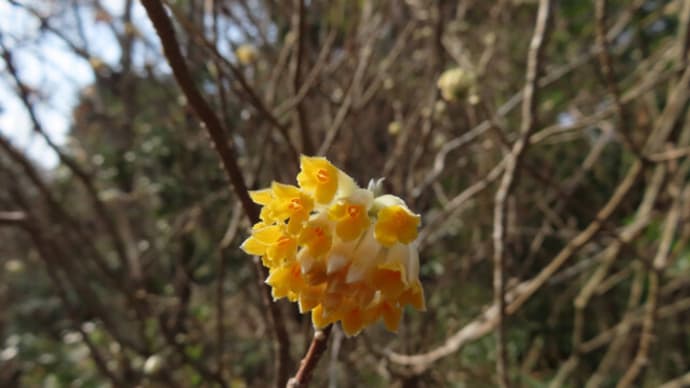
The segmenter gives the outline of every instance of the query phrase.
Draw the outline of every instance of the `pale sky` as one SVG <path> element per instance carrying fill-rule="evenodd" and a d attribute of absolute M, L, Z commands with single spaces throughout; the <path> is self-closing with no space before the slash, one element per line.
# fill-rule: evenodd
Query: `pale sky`
<path fill-rule="evenodd" d="M 24 83 L 43 94 L 42 99 L 35 104 L 42 125 L 57 144 L 64 144 L 70 126 L 73 108 L 76 103 L 79 90 L 93 82 L 93 72 L 88 62 L 74 54 L 61 39 L 46 31 L 40 32 L 37 18 L 5 1 L 0 0 L 0 29 L 3 33 L 3 43 L 13 52 L 14 62 Z M 1 63 L 0 68 L 0 132 L 8 136 L 15 145 L 26 151 L 33 160 L 47 168 L 57 165 L 57 157 L 32 129 L 28 115 L 14 92 L 15 84 Z M 125 27 L 118 23 L 123 10 L 124 0 L 102 0 L 101 4 L 114 18 L 114 23 L 99 22 L 91 7 L 80 7 L 79 10 L 90 54 L 116 68 L 120 57 L 119 46 L 111 28 L 121 31 Z M 162 73 L 170 73 L 167 61 L 161 59 L 160 44 L 145 11 L 139 2 L 135 0 L 132 12 L 132 22 L 142 36 L 146 37 L 155 50 L 146 47 L 140 42 L 135 43 L 132 56 L 134 67 L 142 68 L 145 63 L 153 64 L 156 71 Z M 237 42 L 246 39 L 232 24 L 221 24 L 221 30 L 225 39 L 217 48 L 230 59 L 233 55 L 229 40 Z M 51 15 L 51 10 L 66 8 L 63 2 L 51 0 L 25 0 L 34 7 Z M 78 36 L 70 36 L 73 42 L 81 46 L 83 42 Z M 69 8 L 64 17 L 75 17 Z M 72 33 L 71 27 L 67 32 Z"/>
<path fill-rule="evenodd" d="M 0 25 L 3 32 L 3 42 L 13 52 L 15 64 L 23 81 L 32 88 L 46 94 L 41 102 L 36 104 L 37 112 L 42 124 L 53 140 L 59 144 L 64 144 L 72 116 L 72 109 L 77 101 L 77 94 L 80 89 L 93 82 L 93 73 L 87 61 L 73 54 L 61 39 L 50 33 L 40 32 L 38 20 L 20 8 L 14 6 L 7 2 L 0 1 Z M 28 115 L 14 92 L 15 85 L 2 63 L 0 67 L 0 132 L 10 137 L 14 144 L 27 152 L 34 161 L 46 167 L 56 166 L 57 157 L 40 138 L 32 130 Z M 109 64 L 116 64 L 120 56 L 118 45 L 109 27 L 104 23 L 97 22 L 89 9 L 82 9 L 81 13 L 90 53 Z M 134 24 L 139 28 L 145 30 L 150 27 L 140 4 L 136 3 L 134 11 Z M 115 15 L 120 14 L 123 4 L 123 0 L 108 0 L 101 3 Z M 38 7 L 56 3 L 36 1 Z"/>

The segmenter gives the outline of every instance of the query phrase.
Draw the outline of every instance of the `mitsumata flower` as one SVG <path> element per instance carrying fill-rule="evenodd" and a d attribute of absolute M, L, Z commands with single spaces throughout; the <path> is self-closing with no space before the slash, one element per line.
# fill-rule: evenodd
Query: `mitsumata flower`
<path fill-rule="evenodd" d="M 419 278 L 419 256 L 414 242 L 420 222 L 420 216 L 412 212 L 401 199 L 392 195 L 375 196 L 374 188 L 364 189 L 359 187 L 352 178 L 334 166 L 326 158 L 301 156 L 301 172 L 297 175 L 298 187 L 274 182 L 270 188 L 251 192 L 251 199 L 261 206 L 261 221 L 253 226 L 251 235 L 240 247 L 248 254 L 260 256 L 269 273 L 266 283 L 271 286 L 274 299 L 288 298 L 291 302 L 297 302 L 302 313 L 310 313 L 315 327 L 320 328 L 339 321 L 345 333 L 351 337 L 366 327 L 381 320 L 389 331 L 397 332 L 404 307 L 409 305 L 419 310 L 426 309 L 423 291 Z"/>

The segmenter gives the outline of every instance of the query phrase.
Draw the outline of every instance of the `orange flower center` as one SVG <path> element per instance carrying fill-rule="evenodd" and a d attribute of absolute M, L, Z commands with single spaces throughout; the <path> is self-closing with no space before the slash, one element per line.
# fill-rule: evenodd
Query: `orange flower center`
<path fill-rule="evenodd" d="M 314 230 L 315 235 L 319 238 L 323 238 L 325 234 L 324 229 L 320 227 L 316 227 Z"/>
<path fill-rule="evenodd" d="M 289 201 L 288 208 L 293 211 L 296 212 L 303 210 L 303 205 L 301 199 L 297 198 L 294 198 Z"/>
<path fill-rule="evenodd" d="M 353 205 L 351 205 L 347 207 L 347 211 L 348 215 L 352 218 L 355 218 L 359 216 L 361 212 L 361 210 L 359 206 Z"/>
<path fill-rule="evenodd" d="M 330 178 L 328 171 L 324 169 L 318 169 L 315 175 L 316 180 L 320 183 L 324 184 L 329 182 Z"/>
<path fill-rule="evenodd" d="M 392 218 L 392 222 L 393 222 L 395 226 L 399 227 L 405 224 L 406 216 L 405 212 L 401 210 L 397 210 L 394 214 Z"/>

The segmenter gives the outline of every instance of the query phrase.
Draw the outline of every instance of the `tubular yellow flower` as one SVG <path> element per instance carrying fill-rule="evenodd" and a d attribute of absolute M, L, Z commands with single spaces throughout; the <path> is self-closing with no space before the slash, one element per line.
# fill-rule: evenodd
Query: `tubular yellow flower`
<path fill-rule="evenodd" d="M 272 192 L 274 199 L 271 203 L 273 217 L 281 220 L 288 219 L 288 232 L 294 234 L 298 233 L 302 225 L 309 217 L 310 213 L 313 208 L 313 202 L 312 198 L 303 193 L 297 187 L 274 182 L 271 187 Z"/>
<path fill-rule="evenodd" d="M 297 176 L 297 180 L 301 188 L 309 194 L 314 196 L 317 203 L 324 204 L 330 202 L 333 198 L 338 188 L 338 173 L 337 168 L 332 165 L 327 159 L 320 157 L 311 157 L 301 156 L 300 161 L 301 171 Z"/>
<path fill-rule="evenodd" d="M 311 222 L 304 228 L 299 236 L 299 243 L 304 247 L 303 250 L 308 251 L 310 256 L 315 257 L 323 257 L 330 251 L 332 244 L 332 237 L 329 224 L 324 220 L 316 220 Z"/>
<path fill-rule="evenodd" d="M 410 305 L 416 309 L 420 311 L 426 311 L 426 308 L 423 289 L 420 282 L 418 281 L 406 290 L 401 295 L 399 299 L 399 303 L 405 305 Z"/>
<path fill-rule="evenodd" d="M 252 235 L 240 246 L 246 253 L 260 256 L 269 273 L 266 283 L 271 286 L 274 299 L 286 298 L 299 304 L 300 313 L 311 313 L 313 324 L 318 329 L 339 321 L 348 336 L 355 335 L 368 326 L 381 320 L 388 330 L 397 332 L 404 307 L 408 305 L 420 310 L 425 309 L 424 294 L 419 277 L 419 257 L 414 243 L 421 217 L 410 211 L 403 200 L 391 195 L 374 196 L 381 190 L 380 181 L 372 181 L 367 189 L 359 188 L 354 180 L 324 158 L 301 156 L 301 170 L 297 177 L 299 187 L 274 182 L 269 189 L 250 192 L 252 200 L 261 205 L 261 221 L 252 228 Z"/>
<path fill-rule="evenodd" d="M 250 192 L 250 196 L 255 203 L 262 205 L 260 217 L 265 223 L 279 222 L 288 219 L 288 232 L 292 234 L 298 233 L 303 223 L 308 219 L 313 207 L 313 199 L 301 191 L 298 187 L 279 183 L 273 182 L 270 189 L 254 191 Z"/>
<path fill-rule="evenodd" d="M 270 271 L 269 276 L 266 280 L 266 283 L 272 286 L 273 296 L 276 300 L 287 296 L 291 301 L 297 300 L 297 295 L 305 288 L 306 284 L 302 275 L 300 265 L 295 262 L 289 265 L 275 268 Z"/>
<path fill-rule="evenodd" d="M 270 189 L 261 189 L 263 190 L 250 191 L 249 193 L 252 200 L 256 203 L 262 205 L 266 205 L 270 203 L 273 197 Z"/>
<path fill-rule="evenodd" d="M 351 336 L 356 334 L 361 331 L 366 324 L 365 315 L 361 308 L 355 307 L 345 313 L 342 319 L 342 328 L 346 335 Z"/>
<path fill-rule="evenodd" d="M 366 228 L 368 228 L 370 222 L 365 208 L 363 205 L 341 202 L 333 206 L 329 211 L 329 215 L 336 223 L 336 231 L 339 237 L 344 241 L 350 241 L 359 237 Z"/>
<path fill-rule="evenodd" d="M 274 261 L 283 262 L 294 258 L 296 253 L 297 245 L 296 240 L 292 237 L 283 234 L 272 244 L 267 249 L 265 257 L 272 259 Z"/>
<path fill-rule="evenodd" d="M 298 300 L 300 312 L 305 313 L 310 311 L 316 307 L 319 306 L 323 297 L 325 286 L 324 284 L 316 286 L 310 286 L 304 287 L 302 291 L 299 295 L 299 300 Z"/>
<path fill-rule="evenodd" d="M 270 204 L 273 198 L 272 194 L 270 189 L 261 189 L 263 190 L 249 191 L 250 199 L 251 197 L 252 201 L 262 206 L 260 214 L 260 219 L 265 222 L 272 222 L 272 216 L 270 213 L 270 206 L 265 206 Z"/>
<path fill-rule="evenodd" d="M 364 231 L 368 228 L 371 222 L 369 218 L 368 211 L 373 201 L 373 194 L 367 190 L 358 189 L 347 197 L 339 200 L 334 205 L 330 207 L 328 214 L 331 219 L 336 222 L 336 232 L 339 238 L 344 241 L 351 241 L 361 236 Z"/>
<path fill-rule="evenodd" d="M 420 222 L 420 216 L 412 213 L 405 207 L 398 205 L 394 205 L 380 210 L 378 214 L 378 219 L 375 228 L 375 235 L 378 241 L 383 245 L 388 247 L 398 242 L 406 244 L 415 240 L 417 236 L 417 229 Z"/>
<path fill-rule="evenodd" d="M 321 329 L 337 321 L 339 317 L 325 315 L 322 305 L 317 305 L 312 311 L 312 321 L 316 329 Z"/>
<path fill-rule="evenodd" d="M 381 316 L 387 329 L 393 332 L 397 332 L 398 330 L 402 314 L 402 309 L 398 304 L 394 303 L 384 300 L 383 300 L 375 304 L 372 308 L 372 312 L 374 316 Z"/>
<path fill-rule="evenodd" d="M 280 263 L 295 258 L 297 247 L 297 243 L 296 239 L 286 234 L 283 227 L 277 225 L 265 226 L 260 226 L 254 229 L 252 235 L 239 247 L 248 254 L 261 256 L 265 266 L 271 267 L 271 263 Z"/>
<path fill-rule="evenodd" d="M 399 297 L 405 290 L 405 286 L 402 280 L 401 272 L 394 270 L 381 268 L 374 271 L 372 275 L 371 282 L 379 287 L 382 296 L 387 299 L 393 300 Z"/>

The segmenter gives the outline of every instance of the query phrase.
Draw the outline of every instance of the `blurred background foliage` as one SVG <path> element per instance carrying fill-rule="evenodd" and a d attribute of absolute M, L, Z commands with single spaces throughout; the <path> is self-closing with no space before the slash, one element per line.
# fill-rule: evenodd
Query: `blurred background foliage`
<path fill-rule="evenodd" d="M 17 128 L 0 127 L 0 387 L 260 387 L 273 385 L 276 378 L 272 325 L 262 304 L 252 260 L 237 249 L 249 226 L 205 132 L 175 82 L 143 7 L 136 1 L 11 1 L 0 10 L 25 22 L 0 27 L 3 58 L 1 81 L 23 113 L 37 117 L 26 124 L 38 140 L 57 138 L 37 155 L 15 141 Z M 371 178 L 386 177 L 386 190 L 404 198 L 424 219 L 419 241 L 428 312 L 407 311 L 397 336 L 376 325 L 356 338 L 345 338 L 336 327 L 314 377 L 314 386 L 495 387 L 496 338 L 492 331 L 475 333 L 437 360 L 417 367 L 397 361 L 391 354 L 424 354 L 471 325 L 481 323 L 492 304 L 492 242 L 494 197 L 507 148 L 519 137 L 521 93 L 539 1 L 507 0 L 305 1 L 302 15 L 296 1 L 166 0 L 178 38 L 197 85 L 224 124 L 250 188 L 264 187 L 274 180 L 294 184 L 297 152 L 324 154 L 364 185 Z M 508 294 L 517 293 L 594 221 L 602 225 L 542 287 L 505 319 L 509 375 L 515 386 L 614 387 L 640 355 L 645 358 L 632 386 L 656 387 L 666 382 L 687 381 L 690 368 L 690 249 L 687 150 L 690 133 L 686 98 L 670 101 L 677 90 L 687 87 L 688 0 L 608 0 L 604 23 L 618 96 L 613 95 L 599 56 L 595 2 L 554 0 L 541 66 L 536 129 L 509 202 L 506 265 Z M 56 84 L 77 92 L 66 135 L 54 133 L 52 117 L 41 113 L 56 95 L 55 85 L 26 70 L 29 62 L 67 61 L 90 71 L 87 83 Z M 288 303 L 279 302 L 294 370 L 311 337 L 311 322 Z M 639 149 L 647 155 L 641 171 L 609 217 L 595 221 L 638 161 Z M 452 98 L 445 98 L 439 78 L 445 71 L 460 68 L 467 77 L 465 86 L 450 85 Z M 643 329 L 651 326 L 651 349 L 643 354 Z M 588 285 L 595 288 L 580 310 L 575 305 Z M 654 267 L 654 258 L 666 249 L 666 266 Z M 658 294 L 649 290 L 655 273 L 660 282 Z M 58 163 L 46 163 L 43 153 L 58 156 Z M 59 41 L 59 54 L 42 52 Z M 622 116 L 616 112 L 616 100 L 623 101 Z M 658 129 L 671 120 L 667 134 Z M 6 108 L 2 115 L 21 114 Z"/>

